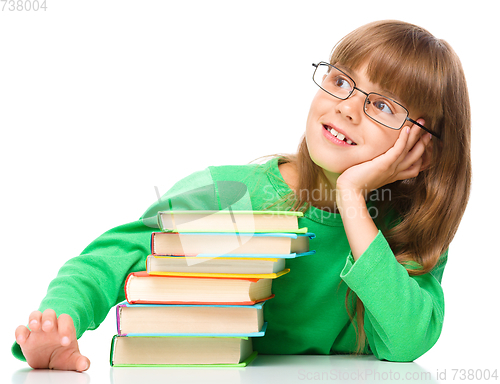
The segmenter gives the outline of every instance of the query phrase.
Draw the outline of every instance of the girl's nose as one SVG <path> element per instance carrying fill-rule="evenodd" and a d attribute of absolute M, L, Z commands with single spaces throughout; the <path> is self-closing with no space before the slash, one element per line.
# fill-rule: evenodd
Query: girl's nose
<path fill-rule="evenodd" d="M 364 94 L 355 90 L 353 94 L 348 98 L 344 100 L 340 100 L 336 107 L 336 112 L 340 114 L 349 120 L 354 123 L 358 123 L 360 121 L 363 114 L 363 110 L 366 97 Z"/>

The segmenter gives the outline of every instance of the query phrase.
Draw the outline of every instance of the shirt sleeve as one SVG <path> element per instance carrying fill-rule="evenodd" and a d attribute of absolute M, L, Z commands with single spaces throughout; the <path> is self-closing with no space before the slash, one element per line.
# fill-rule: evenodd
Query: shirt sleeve
<path fill-rule="evenodd" d="M 139 220 L 109 230 L 90 243 L 80 255 L 67 261 L 49 285 L 46 295 L 39 307 L 40 312 L 48 308 L 55 310 L 57 316 L 64 313 L 72 316 L 78 339 L 85 331 L 97 328 L 105 318 L 112 307 L 125 299 L 124 288 L 125 280 L 129 273 L 145 270 L 145 261 L 150 252 L 151 233 L 158 230 L 156 215 L 158 211 L 174 206 L 174 209 L 213 209 L 217 204 L 214 186 L 209 169 L 191 174 L 178 182 L 164 195 L 148 208 Z M 15 341 L 12 347 L 12 354 L 19 359 L 25 361 L 20 347 Z"/>
<path fill-rule="evenodd" d="M 124 300 L 124 282 L 129 273 L 144 270 L 144 261 L 149 252 L 149 245 L 152 229 L 139 220 L 112 229 L 104 233 L 91 243 L 80 255 L 69 260 L 61 267 L 57 275 L 50 283 L 46 294 L 39 307 L 40 312 L 49 308 L 54 310 L 58 316 L 64 313 L 72 317 L 78 338 L 87 330 L 96 329 L 105 318 L 111 307 Z M 21 360 L 25 359 L 18 344 L 14 343 L 12 350 L 14 356 Z"/>
<path fill-rule="evenodd" d="M 384 236 L 380 231 L 376 237 L 365 252 L 355 262 L 351 253 L 347 259 L 346 264 L 341 273 L 341 277 L 363 302 L 365 309 L 364 326 L 370 349 L 379 360 L 400 361 L 412 361 L 421 356 L 433 346 L 438 339 L 442 328 L 444 316 L 444 297 L 440 282 L 447 257 L 447 251 L 442 255 L 438 264 L 431 272 L 418 276 L 410 276 L 405 268 L 398 263 Z"/>

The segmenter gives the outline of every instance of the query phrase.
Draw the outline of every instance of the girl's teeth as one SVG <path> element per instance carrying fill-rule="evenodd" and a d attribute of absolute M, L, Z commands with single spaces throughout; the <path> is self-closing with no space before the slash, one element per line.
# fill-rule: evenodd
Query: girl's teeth
<path fill-rule="evenodd" d="M 328 129 L 331 134 L 336 137 L 340 140 L 346 141 L 349 145 L 352 145 L 353 143 L 350 139 L 346 139 L 344 134 L 339 133 L 332 128 L 330 128 Z"/>

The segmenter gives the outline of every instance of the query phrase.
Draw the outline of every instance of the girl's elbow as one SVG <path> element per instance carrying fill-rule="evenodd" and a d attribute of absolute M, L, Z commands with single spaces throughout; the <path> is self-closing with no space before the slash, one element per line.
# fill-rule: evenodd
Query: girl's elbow
<path fill-rule="evenodd" d="M 435 329 L 434 332 L 416 332 L 398 340 L 394 340 L 390 343 L 382 345 L 378 348 L 372 348 L 374 355 L 380 360 L 384 360 L 394 362 L 411 362 L 422 356 L 432 348 L 437 341 L 440 335 L 441 327 L 439 329 Z"/>
<path fill-rule="evenodd" d="M 397 351 L 390 351 L 390 353 L 378 355 L 375 355 L 378 359 L 382 361 L 397 362 L 412 362 L 424 354 L 425 352 L 407 351 L 408 350 L 399 351 L 395 350 Z"/>
<path fill-rule="evenodd" d="M 430 348 L 423 349 L 416 346 L 413 346 L 410 344 L 399 346 L 395 346 L 393 345 L 385 348 L 381 348 L 378 350 L 374 350 L 373 352 L 376 358 L 382 361 L 397 362 L 411 362 L 415 360 L 420 357 L 430 349 Z"/>

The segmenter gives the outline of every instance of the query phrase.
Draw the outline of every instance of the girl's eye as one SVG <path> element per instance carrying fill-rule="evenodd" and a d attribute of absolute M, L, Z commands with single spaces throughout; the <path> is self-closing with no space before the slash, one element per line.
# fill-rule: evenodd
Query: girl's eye
<path fill-rule="evenodd" d="M 378 110 L 381 112 L 390 114 L 394 114 L 394 113 L 391 107 L 386 100 L 380 99 L 382 100 L 378 100 L 372 101 L 373 106 Z"/>
<path fill-rule="evenodd" d="M 350 91 L 352 87 L 351 86 L 350 82 L 348 80 L 341 76 L 337 76 L 333 78 L 333 82 L 334 86 L 340 88 Z"/>

